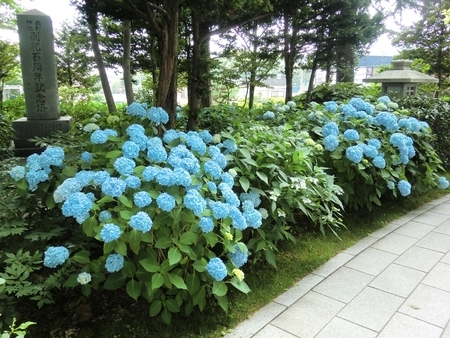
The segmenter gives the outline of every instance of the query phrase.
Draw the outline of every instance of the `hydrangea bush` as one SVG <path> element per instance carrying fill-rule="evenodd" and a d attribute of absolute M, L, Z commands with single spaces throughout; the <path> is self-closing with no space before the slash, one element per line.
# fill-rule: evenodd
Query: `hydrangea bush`
<path fill-rule="evenodd" d="M 332 100 L 323 105 L 313 104 L 312 109 L 299 123 L 304 126 L 306 123 L 314 133 L 315 140 L 323 145 L 325 152 L 317 158 L 318 164 L 331 168 L 331 172 L 336 178 L 336 183 L 345 190 L 341 199 L 348 208 L 357 209 L 362 207 L 370 209 L 375 205 L 381 205 L 381 198 L 389 196 L 407 196 L 415 191 L 420 192 L 436 187 L 447 188 L 449 182 L 441 175 L 445 171 L 439 158 L 430 143 L 434 139 L 427 123 L 401 113 L 396 103 L 391 101 L 388 96 L 381 96 L 374 105 L 361 98 L 353 98 L 348 103 L 339 105 Z"/>
<path fill-rule="evenodd" d="M 167 113 L 160 108 L 134 103 L 127 107 L 127 113 L 133 118 L 130 124 L 122 126 L 120 130 L 91 126 L 84 131 L 89 142 L 81 154 L 66 154 L 61 147 L 49 147 L 40 155 L 30 155 L 25 165 L 12 168 L 10 175 L 16 181 L 18 192 L 23 195 L 39 192 L 47 208 L 60 211 L 71 223 L 72 237 L 50 239 L 42 255 L 44 271 L 59 271 L 65 287 L 80 287 L 84 295 L 89 295 L 92 288 L 112 290 L 123 288 L 134 299 L 145 298 L 150 304 L 149 312 L 151 316 L 160 315 L 168 324 L 173 313 L 182 312 L 188 314 L 196 307 L 203 310 L 209 297 L 215 297 L 222 308 L 227 309 L 227 293 L 230 286 L 246 293 L 250 290 L 244 280 L 244 273 L 241 269 L 251 255 L 243 234 L 247 229 L 257 230 L 262 225 L 262 214 L 257 208 L 258 194 L 238 193 L 235 186 L 237 171 L 229 168 L 228 157 L 239 149 L 231 138 L 216 139 L 207 131 L 186 133 L 169 130 L 158 136 L 157 132 L 168 119 Z"/>

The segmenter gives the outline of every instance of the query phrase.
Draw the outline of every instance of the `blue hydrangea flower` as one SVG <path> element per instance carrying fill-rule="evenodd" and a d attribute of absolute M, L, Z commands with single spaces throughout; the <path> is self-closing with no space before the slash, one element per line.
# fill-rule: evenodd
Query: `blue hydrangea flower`
<path fill-rule="evenodd" d="M 151 204 L 152 200 L 152 199 L 149 193 L 145 191 L 141 191 L 134 194 L 134 204 L 139 207 L 142 208 L 147 206 Z"/>
<path fill-rule="evenodd" d="M 147 166 L 142 173 L 142 179 L 147 182 L 149 182 L 153 180 L 156 176 L 158 173 L 160 169 L 156 167 L 151 166 Z"/>
<path fill-rule="evenodd" d="M 85 285 L 91 282 L 92 277 L 90 273 L 86 272 L 82 272 L 78 274 L 77 278 L 77 282 L 82 285 Z"/>
<path fill-rule="evenodd" d="M 212 160 L 215 162 L 223 169 L 228 165 L 228 162 L 226 156 L 222 154 L 217 154 L 212 157 Z"/>
<path fill-rule="evenodd" d="M 146 110 L 141 103 L 134 102 L 127 106 L 126 110 L 127 114 L 132 115 L 130 116 L 135 116 L 143 118 L 146 116 Z"/>
<path fill-rule="evenodd" d="M 139 212 L 131 217 L 130 221 L 130 225 L 133 229 L 138 230 L 144 233 L 148 232 L 151 228 L 153 223 L 150 217 L 146 212 L 140 211 Z"/>
<path fill-rule="evenodd" d="M 173 129 L 170 129 L 166 131 L 163 136 L 163 141 L 167 144 L 178 138 L 179 138 L 178 132 L 177 131 Z"/>
<path fill-rule="evenodd" d="M 160 170 L 159 171 L 155 178 L 158 183 L 160 185 L 169 187 L 177 184 L 177 178 L 174 173 L 170 168 L 164 168 Z"/>
<path fill-rule="evenodd" d="M 108 138 L 108 136 L 104 131 L 100 130 L 96 130 L 91 134 L 90 141 L 93 144 L 103 144 L 107 142 Z"/>
<path fill-rule="evenodd" d="M 133 189 L 137 189 L 141 186 L 142 182 L 141 181 L 138 177 L 131 175 L 124 180 L 124 181 L 127 187 L 128 188 Z"/>
<path fill-rule="evenodd" d="M 223 147 L 225 148 L 224 154 L 232 153 L 236 152 L 238 148 L 234 140 L 230 139 L 226 139 L 223 143 Z"/>
<path fill-rule="evenodd" d="M 391 101 L 389 97 L 387 96 L 382 96 L 378 98 L 377 101 L 377 102 L 385 104 L 387 106 Z"/>
<path fill-rule="evenodd" d="M 60 185 L 56 188 L 53 194 L 54 201 L 57 203 L 60 203 L 64 201 L 71 195 L 76 192 L 80 192 L 83 188 L 76 178 L 68 178 Z"/>
<path fill-rule="evenodd" d="M 147 151 L 147 157 L 152 161 L 156 163 L 161 163 L 167 160 L 167 155 L 166 151 L 164 147 L 160 145 L 156 146 L 148 146 Z"/>
<path fill-rule="evenodd" d="M 262 215 L 258 210 L 254 209 L 250 210 L 248 210 L 243 212 L 243 216 L 244 216 L 246 220 L 247 226 L 257 229 L 262 225 Z"/>
<path fill-rule="evenodd" d="M 191 189 L 185 195 L 183 200 L 184 204 L 188 209 L 193 211 L 194 215 L 199 216 L 202 214 L 206 207 L 206 202 L 204 199 L 197 190 L 193 189 Z"/>
<path fill-rule="evenodd" d="M 169 194 L 164 192 L 160 194 L 156 200 L 158 207 L 164 211 L 169 212 L 175 207 L 175 198 Z"/>
<path fill-rule="evenodd" d="M 200 169 L 200 165 L 198 160 L 195 156 L 184 144 L 181 144 L 171 149 L 167 161 L 172 167 L 180 167 L 186 170 L 191 174 L 197 174 Z"/>
<path fill-rule="evenodd" d="M 217 187 L 215 182 L 214 182 L 211 181 L 207 183 L 207 186 L 210 192 L 215 193 L 217 192 Z"/>
<path fill-rule="evenodd" d="M 142 125 L 138 124 L 132 124 L 127 127 L 126 130 L 127 135 L 131 137 L 132 136 L 136 134 L 145 134 L 145 129 Z"/>
<path fill-rule="evenodd" d="M 50 268 L 54 268 L 58 266 L 58 265 L 62 265 L 68 258 L 69 256 L 69 252 L 66 247 L 60 246 L 50 246 L 44 253 L 44 258 L 43 265 Z"/>
<path fill-rule="evenodd" d="M 442 189 L 447 189 L 449 185 L 449 181 L 444 177 L 442 176 L 438 178 L 438 186 Z"/>
<path fill-rule="evenodd" d="M 107 171 L 103 170 L 101 171 L 99 171 L 95 172 L 94 179 L 93 177 L 94 184 L 99 185 L 103 183 L 109 178 L 110 178 L 110 174 Z"/>
<path fill-rule="evenodd" d="M 97 124 L 93 123 L 89 123 L 87 124 L 83 127 L 83 131 L 86 132 L 93 132 L 91 131 L 99 130 L 100 128 Z"/>
<path fill-rule="evenodd" d="M 183 168 L 179 167 L 175 167 L 174 171 L 173 169 L 173 174 L 175 178 L 175 184 L 178 185 L 182 186 L 187 187 L 191 186 L 192 182 L 192 180 L 191 176 L 188 171 Z"/>
<path fill-rule="evenodd" d="M 380 125 L 385 127 L 386 129 L 390 131 L 394 131 L 398 130 L 399 126 L 397 122 L 397 117 L 395 114 L 388 112 L 381 112 L 376 115 L 374 122 Z"/>
<path fill-rule="evenodd" d="M 135 142 L 131 141 L 127 141 L 122 145 L 123 156 L 127 158 L 134 159 L 138 157 L 139 156 L 140 148 Z"/>
<path fill-rule="evenodd" d="M 147 118 L 150 120 L 157 126 L 161 124 L 166 124 L 169 120 L 169 116 L 165 110 L 163 108 L 159 107 L 151 107 L 147 112 Z"/>
<path fill-rule="evenodd" d="M 130 136 L 130 140 L 138 145 L 140 150 L 143 151 L 147 149 L 148 138 L 145 134 L 141 133 L 137 133 Z"/>
<path fill-rule="evenodd" d="M 85 187 L 87 186 L 94 180 L 95 176 L 95 172 L 91 171 L 83 170 L 79 172 L 75 175 L 75 176 L 76 181 L 82 186 L 80 187 Z"/>
<path fill-rule="evenodd" d="M 71 216 L 75 218 L 84 216 L 88 213 L 92 206 L 92 201 L 84 193 L 80 192 L 75 192 L 68 197 L 63 204 L 62 208 L 62 212 L 65 217 L 69 217 Z"/>
<path fill-rule="evenodd" d="M 323 137 L 326 137 L 330 135 L 336 136 L 339 134 L 339 130 L 338 125 L 334 122 L 329 122 L 323 126 L 321 130 Z"/>
<path fill-rule="evenodd" d="M 339 144 L 339 140 L 336 136 L 332 135 L 327 135 L 323 140 L 323 144 L 325 149 L 329 151 L 333 151 L 337 148 Z"/>
<path fill-rule="evenodd" d="M 212 140 L 212 136 L 208 130 L 201 130 L 203 131 L 199 132 L 199 135 L 203 141 L 207 144 L 211 142 Z"/>
<path fill-rule="evenodd" d="M 404 196 L 408 196 L 411 192 L 411 184 L 408 182 L 404 180 L 400 180 L 397 185 L 398 188 L 401 195 Z"/>
<path fill-rule="evenodd" d="M 244 200 L 246 201 L 243 201 L 242 206 L 242 210 L 244 211 L 248 211 L 254 209 L 254 205 L 252 201 L 248 200 Z"/>
<path fill-rule="evenodd" d="M 252 191 L 247 192 L 249 193 L 241 193 L 239 197 L 242 202 L 247 201 L 245 200 L 250 200 L 253 204 L 255 208 L 259 206 L 261 202 L 260 195 L 258 192 Z"/>
<path fill-rule="evenodd" d="M 106 260 L 105 267 L 108 272 L 112 273 L 120 271 L 123 267 L 124 263 L 124 256 L 123 256 L 119 254 L 110 254 L 107 258 Z"/>
<path fill-rule="evenodd" d="M 119 173 L 122 175 L 130 175 L 132 174 L 134 170 L 136 165 L 135 161 L 129 158 L 123 156 L 118 158 L 114 161 L 114 167 L 117 171 Z"/>
<path fill-rule="evenodd" d="M 89 163 L 92 159 L 93 157 L 91 153 L 86 151 L 84 151 L 81 155 L 81 160 L 85 163 Z"/>
<path fill-rule="evenodd" d="M 373 160 L 372 162 L 374 166 L 378 168 L 383 169 L 386 167 L 386 162 L 384 158 L 385 157 L 380 156 L 376 156 Z"/>
<path fill-rule="evenodd" d="M 378 155 L 378 151 L 374 146 L 370 145 L 367 145 L 363 147 L 363 149 L 364 155 L 370 158 L 374 158 Z"/>
<path fill-rule="evenodd" d="M 216 257 L 214 258 L 213 258 L 207 263 L 206 268 L 207 271 L 210 276 L 217 281 L 222 281 L 227 275 L 227 269 L 225 265 L 221 259 L 217 257 Z"/>
<path fill-rule="evenodd" d="M 395 182 L 391 181 L 388 181 L 387 184 L 387 188 L 391 190 L 393 190 L 395 187 Z"/>
<path fill-rule="evenodd" d="M 343 136 L 348 140 L 353 141 L 358 141 L 360 137 L 358 132 L 356 130 L 352 129 L 348 129 L 344 132 Z"/>
<path fill-rule="evenodd" d="M 241 247 L 239 245 L 235 244 L 234 246 L 235 252 L 233 253 L 230 252 L 229 255 L 230 258 L 236 267 L 240 268 L 241 267 L 247 262 L 248 258 L 248 250 L 244 252 L 242 250 L 241 252 Z"/>
<path fill-rule="evenodd" d="M 336 102 L 332 101 L 328 101 L 327 103 L 326 101 L 324 106 L 326 110 L 332 113 L 336 112 L 338 108 L 338 106 Z"/>
<path fill-rule="evenodd" d="M 363 157 L 363 153 L 362 149 L 358 146 L 351 146 L 346 149 L 346 157 L 351 161 L 354 163 L 360 163 Z"/>
<path fill-rule="evenodd" d="M 357 111 L 364 111 L 366 107 L 366 102 L 361 98 L 352 98 L 349 102 L 349 104 L 353 106 Z"/>
<path fill-rule="evenodd" d="M 57 166 L 62 166 L 64 159 L 65 156 L 64 151 L 61 147 L 47 147 L 45 151 L 39 156 L 38 161 L 42 168 L 48 168 L 52 165 Z"/>
<path fill-rule="evenodd" d="M 214 145 L 212 145 L 208 147 L 208 154 L 212 157 L 216 155 L 221 154 L 221 151 L 219 147 Z"/>
<path fill-rule="evenodd" d="M 10 171 L 10 176 L 16 181 L 18 181 L 25 177 L 25 172 L 26 174 L 25 167 L 23 166 L 14 166 Z"/>
<path fill-rule="evenodd" d="M 371 146 L 375 147 L 378 151 L 381 147 L 381 143 L 380 140 L 376 139 L 371 139 L 368 141 L 368 145 Z"/>
<path fill-rule="evenodd" d="M 349 104 L 344 104 L 343 106 L 342 104 L 341 110 L 344 115 L 345 118 L 354 117 L 355 117 L 357 112 L 356 108 Z"/>
<path fill-rule="evenodd" d="M 221 176 L 222 172 L 222 168 L 216 162 L 212 160 L 207 160 L 209 161 L 205 162 L 204 167 L 205 173 L 209 174 L 213 179 L 219 179 Z"/>
<path fill-rule="evenodd" d="M 228 204 L 224 203 L 220 201 L 217 201 L 212 203 L 211 207 L 213 214 L 213 216 L 217 219 L 225 218 L 228 217 L 229 213 L 229 208 Z"/>
<path fill-rule="evenodd" d="M 39 183 L 46 181 L 50 178 L 49 177 L 48 173 L 43 170 L 38 170 L 34 171 L 30 171 L 26 172 L 25 177 L 27 181 L 29 190 L 32 191 L 36 190 Z"/>
<path fill-rule="evenodd" d="M 187 135 L 187 144 L 190 148 L 193 152 L 194 151 L 200 155 L 204 155 L 206 152 L 207 147 L 206 144 L 198 134 L 197 132 L 189 131 Z"/>
<path fill-rule="evenodd" d="M 110 177 L 103 182 L 101 186 L 101 191 L 106 195 L 112 197 L 117 197 L 121 195 L 125 192 L 126 186 L 125 182 L 122 180 L 114 177 Z"/>
<path fill-rule="evenodd" d="M 121 234 L 120 227 L 112 223 L 108 223 L 103 226 L 101 231 L 100 232 L 100 236 L 102 240 L 106 243 L 112 242 L 113 241 L 119 238 Z"/>
<path fill-rule="evenodd" d="M 275 118 L 275 116 L 274 112 L 270 111 L 266 111 L 263 115 L 264 120 L 265 119 L 269 119 L 271 120 Z"/>
<path fill-rule="evenodd" d="M 240 201 L 238 197 L 234 192 L 227 184 L 223 183 L 222 182 L 219 186 L 219 188 L 221 191 L 222 195 L 229 206 L 233 206 L 237 207 L 240 205 Z"/>
<path fill-rule="evenodd" d="M 110 212 L 106 210 L 99 212 L 98 220 L 102 223 L 104 223 L 109 220 L 112 219 L 112 216 Z"/>
<path fill-rule="evenodd" d="M 229 210 L 230 210 L 229 214 L 231 219 L 232 219 L 232 225 L 233 227 L 242 231 L 246 229 L 248 227 L 247 224 L 246 219 L 240 210 L 235 206 L 230 206 Z"/>
<path fill-rule="evenodd" d="M 200 219 L 199 224 L 199 226 L 203 232 L 208 233 L 213 231 L 214 227 L 214 222 L 212 218 L 208 216 L 204 216 Z"/>
<path fill-rule="evenodd" d="M 421 128 L 422 126 L 420 122 L 416 118 L 412 117 L 408 117 L 408 118 L 399 119 L 398 121 L 398 125 L 401 127 L 403 127 L 412 132 L 418 132 Z"/>
<path fill-rule="evenodd" d="M 110 136 L 117 137 L 118 135 L 117 131 L 113 129 L 107 129 L 109 128 L 105 129 L 104 128 L 104 133 L 108 136 Z"/>

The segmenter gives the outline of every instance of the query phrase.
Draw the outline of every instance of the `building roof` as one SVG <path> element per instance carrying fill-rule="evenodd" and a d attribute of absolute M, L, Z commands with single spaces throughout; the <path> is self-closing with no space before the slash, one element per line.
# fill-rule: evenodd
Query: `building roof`
<path fill-rule="evenodd" d="M 393 58 L 392 56 L 377 56 L 372 55 L 368 56 L 364 56 L 360 58 L 359 58 L 357 67 L 377 67 L 381 66 L 388 65 L 390 64 Z"/>

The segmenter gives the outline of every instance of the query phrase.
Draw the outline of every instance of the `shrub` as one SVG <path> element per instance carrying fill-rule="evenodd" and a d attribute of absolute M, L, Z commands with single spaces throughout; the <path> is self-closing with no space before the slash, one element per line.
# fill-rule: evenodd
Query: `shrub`
<path fill-rule="evenodd" d="M 374 106 L 360 98 L 351 99 L 348 104 L 337 105 L 333 102 L 328 102 L 324 105 L 313 105 L 311 112 L 304 116 L 304 121 L 299 121 L 300 125 L 308 124 L 315 135 L 316 140 L 322 144 L 326 150 L 323 155 L 316 158 L 320 165 L 331 168 L 330 173 L 336 177 L 336 182 L 344 191 L 342 198 L 343 204 L 352 209 L 366 208 L 371 209 L 373 204 L 381 205 L 381 197 L 390 195 L 396 197 L 399 191 L 403 197 L 409 194 L 403 181 L 407 182 L 411 187 L 412 192 L 422 192 L 438 186 L 439 173 L 445 172 L 442 163 L 430 143 L 433 137 L 427 123 L 404 115 L 397 111 L 398 105 L 390 100 L 387 96 L 382 96 Z"/>
<path fill-rule="evenodd" d="M 24 166 L 15 166 L 10 172 L 17 185 L 17 192 L 9 195 L 12 210 L 4 211 L 0 218 L 7 224 L 3 238 L 8 242 L 14 237 L 17 241 L 15 245 L 17 254 L 6 253 L 7 258 L 2 263 L 6 271 L 0 275 L 7 282 L 6 292 L 16 297 L 29 296 L 41 306 L 52 301 L 51 290 L 57 287 L 80 288 L 84 295 L 89 296 L 93 289 L 124 290 L 134 299 L 144 298 L 151 304 L 149 310 L 151 316 L 159 315 L 167 324 L 175 312 L 190 313 L 194 307 L 205 309 L 207 299 L 214 297 L 222 308 L 227 309 L 227 292 L 230 285 L 243 292 L 249 291 L 240 268 L 251 254 L 246 245 L 243 233 L 248 226 L 257 230 L 261 225 L 262 216 L 253 203 L 244 196 L 238 196 L 233 189 L 235 171 L 225 171 L 228 165 L 226 155 L 237 149 L 231 138 L 218 145 L 207 131 L 186 133 L 169 130 L 160 138 L 156 126 L 167 122 L 168 116 L 162 109 L 133 103 L 127 110 L 134 123 L 123 125 L 119 131 L 93 128 L 85 133 L 86 145 L 82 154 L 65 153 L 61 147 L 49 147 L 40 155 L 31 155 Z M 12 272 L 19 266 L 23 266 L 23 272 L 18 276 Z M 18 219 L 21 214 L 30 215 L 23 223 Z M 16 234 L 32 242 L 21 241 Z M 24 249 L 17 252 L 17 245 Z"/>

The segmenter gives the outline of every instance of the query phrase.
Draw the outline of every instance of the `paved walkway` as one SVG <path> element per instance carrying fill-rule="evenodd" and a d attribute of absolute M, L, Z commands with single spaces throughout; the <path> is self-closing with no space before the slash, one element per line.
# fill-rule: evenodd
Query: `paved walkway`
<path fill-rule="evenodd" d="M 375 232 L 341 253 L 307 276 L 235 328 L 226 338 L 307 338 L 311 337 L 324 338 L 361 338 L 382 337 L 405 338 L 450 338 L 450 194 L 429 203 L 407 214 Z"/>

